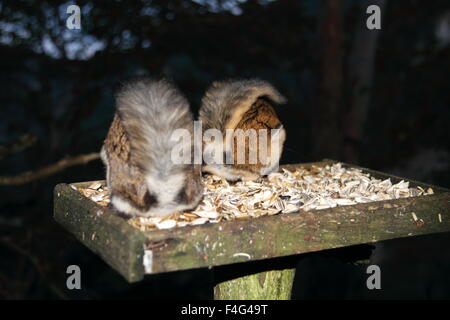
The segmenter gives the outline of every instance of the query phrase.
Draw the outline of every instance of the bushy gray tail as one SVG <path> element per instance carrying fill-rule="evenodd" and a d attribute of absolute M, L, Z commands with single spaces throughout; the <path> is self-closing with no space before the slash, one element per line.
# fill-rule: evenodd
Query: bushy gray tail
<path fill-rule="evenodd" d="M 192 134 L 193 118 L 189 108 L 189 103 L 180 91 L 171 83 L 165 79 L 157 80 L 144 78 L 127 83 L 117 94 L 116 99 L 117 110 L 131 144 L 131 162 L 140 168 L 146 173 L 157 174 L 162 177 L 171 174 L 176 167 L 171 160 L 171 152 L 175 142 L 170 139 L 175 129 L 188 129 Z"/>

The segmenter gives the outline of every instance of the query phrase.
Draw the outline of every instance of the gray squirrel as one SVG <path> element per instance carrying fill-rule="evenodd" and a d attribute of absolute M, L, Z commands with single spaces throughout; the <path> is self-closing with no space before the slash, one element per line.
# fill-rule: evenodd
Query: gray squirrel
<path fill-rule="evenodd" d="M 184 129 L 193 134 L 193 118 L 187 100 L 175 86 L 167 80 L 161 79 L 140 78 L 124 85 L 118 92 L 116 96 L 116 112 L 101 150 L 101 157 L 106 167 L 107 184 L 111 194 L 111 205 L 127 217 L 163 217 L 176 212 L 194 209 L 202 199 L 203 193 L 203 183 L 201 177 L 201 165 L 192 164 L 177 164 L 172 160 L 171 153 L 176 142 L 171 138 L 174 130 Z M 190 148 L 195 148 L 193 142 Z"/>
<path fill-rule="evenodd" d="M 217 175 L 231 181 L 242 180 L 254 180 L 277 169 L 279 160 L 283 150 L 283 145 L 286 138 L 286 132 L 273 107 L 274 104 L 284 104 L 286 100 L 269 82 L 258 79 L 249 79 L 247 80 L 237 80 L 217 81 L 212 84 L 203 97 L 199 115 L 204 130 L 213 129 L 219 130 L 225 138 L 219 143 L 224 145 L 224 160 L 220 163 L 214 163 L 204 164 L 203 171 Z M 237 152 L 238 147 L 237 138 L 225 133 L 230 129 L 234 132 L 241 128 L 244 133 L 249 129 L 253 129 L 259 134 L 262 128 L 267 133 L 266 140 L 262 142 L 258 134 L 253 150 L 250 150 L 252 142 L 247 138 L 242 151 L 245 156 L 245 162 L 239 162 Z M 206 150 L 215 148 L 216 141 L 204 143 L 203 149 Z M 227 153 L 232 154 L 234 158 L 228 164 L 225 160 Z M 250 162 L 250 155 L 256 156 L 257 161 Z M 261 146 L 268 150 L 265 154 L 261 152 Z M 273 143 L 277 139 L 277 144 Z"/>

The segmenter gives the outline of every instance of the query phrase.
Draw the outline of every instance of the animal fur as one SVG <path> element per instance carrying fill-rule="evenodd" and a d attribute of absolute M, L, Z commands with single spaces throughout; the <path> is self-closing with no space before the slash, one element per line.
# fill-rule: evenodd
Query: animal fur
<path fill-rule="evenodd" d="M 249 138 L 245 137 L 245 148 L 246 163 L 237 163 L 236 137 L 225 134 L 227 129 L 235 130 L 240 129 L 244 130 L 253 129 L 258 132 L 262 129 L 266 129 L 268 133 L 267 148 L 270 165 L 277 164 L 281 155 L 286 133 L 272 105 L 285 103 L 286 99 L 268 82 L 257 79 L 249 80 L 233 80 L 213 83 L 203 98 L 199 117 L 205 130 L 213 128 L 221 131 L 225 137 L 225 153 L 233 153 L 233 164 L 207 164 L 203 167 L 204 171 L 222 176 L 229 180 L 253 180 L 261 176 L 263 172 L 268 173 L 273 169 L 260 162 L 259 152 L 257 156 L 258 162 L 254 164 L 248 162 L 250 153 L 249 147 Z M 271 139 L 279 139 L 280 145 L 279 150 L 271 150 Z M 273 137 L 270 129 L 279 129 Z M 214 143 L 204 145 L 204 148 L 212 148 Z M 257 148 L 258 152 L 260 142 L 258 138 Z"/>
<path fill-rule="evenodd" d="M 178 142 L 171 139 L 174 129 L 186 129 L 193 137 L 193 120 L 187 100 L 168 80 L 154 80 L 146 78 L 127 83 L 116 95 L 116 113 L 102 148 L 101 155 L 106 167 L 107 175 L 107 183 L 111 191 L 111 202 L 114 207 L 121 212 L 131 216 L 163 216 L 176 212 L 194 208 L 202 198 L 203 188 L 201 180 L 201 169 L 199 165 L 187 164 L 177 164 L 172 161 L 171 154 L 174 147 Z M 193 145 L 191 140 L 191 150 Z"/>

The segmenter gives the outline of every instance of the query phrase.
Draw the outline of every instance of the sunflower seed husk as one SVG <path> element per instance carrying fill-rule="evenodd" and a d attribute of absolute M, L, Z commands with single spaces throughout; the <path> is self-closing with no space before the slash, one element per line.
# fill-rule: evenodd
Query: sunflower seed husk
<path fill-rule="evenodd" d="M 383 180 L 377 179 L 358 169 L 344 167 L 341 163 L 321 167 L 313 166 L 309 169 L 301 168 L 291 171 L 283 168 L 280 172 L 273 173 L 257 181 L 241 181 L 232 183 L 213 175 L 207 175 L 203 177 L 205 187 L 203 200 L 196 209 L 190 212 L 178 213 L 164 219 L 158 218 L 136 218 L 128 220 L 130 224 L 144 231 L 154 229 L 164 229 L 239 219 L 248 219 L 270 215 L 310 211 L 357 204 L 433 194 L 435 192 L 430 188 L 425 189 L 419 186 L 409 188 L 409 182 L 403 180 L 395 184 L 389 179 Z M 108 188 L 100 182 L 94 182 L 87 188 L 78 188 L 79 192 L 103 206 L 107 205 L 110 201 Z"/>

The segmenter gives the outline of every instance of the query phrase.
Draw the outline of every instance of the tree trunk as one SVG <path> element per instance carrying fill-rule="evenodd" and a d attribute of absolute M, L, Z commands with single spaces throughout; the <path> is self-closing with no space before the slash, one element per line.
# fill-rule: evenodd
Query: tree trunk
<path fill-rule="evenodd" d="M 214 299 L 217 300 L 290 300 L 292 287 L 295 274 L 295 269 L 286 269 L 284 270 L 275 270 L 262 272 L 222 282 L 216 285 L 214 289 Z"/>
<path fill-rule="evenodd" d="M 317 102 L 313 117 L 313 135 L 314 139 L 313 152 L 315 158 L 330 158 L 339 159 L 339 153 L 341 142 L 341 137 L 339 121 L 341 97 L 342 77 L 342 1 L 340 0 L 322 1 L 322 14 L 319 24 L 319 54 L 321 58 L 320 65 L 320 75 L 317 98 Z"/>
<path fill-rule="evenodd" d="M 375 5 L 380 6 L 382 16 L 387 0 L 365 0 L 361 7 L 361 16 L 360 23 L 356 25 L 355 37 L 349 60 L 349 82 L 350 86 L 349 99 L 349 107 L 344 122 L 344 132 L 346 139 L 344 150 L 344 161 L 359 164 L 361 155 L 361 149 L 364 139 L 364 127 L 366 120 L 370 102 L 371 90 L 376 52 L 378 38 L 381 30 L 369 30 L 366 26 L 367 15 L 366 10 L 369 5 Z"/>

